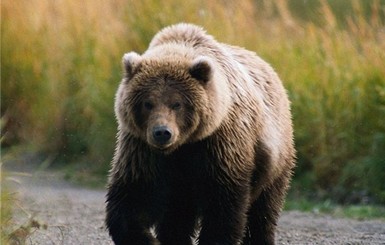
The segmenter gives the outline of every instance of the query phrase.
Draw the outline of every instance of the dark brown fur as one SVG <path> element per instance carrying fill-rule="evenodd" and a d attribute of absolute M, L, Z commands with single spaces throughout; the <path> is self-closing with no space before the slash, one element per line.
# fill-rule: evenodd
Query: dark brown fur
<path fill-rule="evenodd" d="M 155 36 L 148 50 L 141 56 L 133 52 L 125 55 L 123 59 L 125 74 L 116 96 L 115 109 L 119 125 L 117 145 L 110 175 L 107 198 L 107 214 L 106 223 L 115 244 L 192 244 L 192 238 L 199 229 L 198 244 L 273 244 L 277 220 L 282 207 L 294 165 L 294 154 L 291 118 L 288 98 L 280 80 L 271 67 L 250 51 L 217 42 L 198 27 L 186 24 L 180 24 L 166 28 Z M 149 233 L 150 227 L 155 227 L 156 237 Z"/>

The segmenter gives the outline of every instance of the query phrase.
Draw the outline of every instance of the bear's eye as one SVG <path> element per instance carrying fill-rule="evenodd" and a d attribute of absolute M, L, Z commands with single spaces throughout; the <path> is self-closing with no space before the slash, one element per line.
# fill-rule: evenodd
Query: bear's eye
<path fill-rule="evenodd" d="M 152 103 L 148 102 L 144 102 L 143 107 L 144 105 L 144 108 L 148 110 L 152 110 L 154 106 L 153 105 Z"/>
<path fill-rule="evenodd" d="M 181 108 L 181 104 L 179 102 L 175 102 L 177 103 L 172 104 L 171 108 L 174 110 L 179 110 Z"/>

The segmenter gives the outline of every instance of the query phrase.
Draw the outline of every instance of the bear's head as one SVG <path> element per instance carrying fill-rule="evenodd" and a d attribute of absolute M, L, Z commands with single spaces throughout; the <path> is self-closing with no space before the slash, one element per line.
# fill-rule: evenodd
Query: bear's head
<path fill-rule="evenodd" d="M 186 56 L 141 56 L 133 51 L 123 56 L 124 76 L 116 95 L 115 110 L 119 125 L 119 129 L 127 132 L 141 139 L 154 148 L 166 154 L 170 153 L 183 144 L 200 140 L 210 135 L 220 126 L 226 115 L 230 97 L 227 84 L 224 80 L 214 62 L 207 57 L 201 56 L 190 58 Z"/>

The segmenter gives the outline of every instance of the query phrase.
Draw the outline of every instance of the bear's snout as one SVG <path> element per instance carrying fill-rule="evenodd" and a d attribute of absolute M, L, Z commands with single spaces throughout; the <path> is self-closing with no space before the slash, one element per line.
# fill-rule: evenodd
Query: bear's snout
<path fill-rule="evenodd" d="M 163 126 L 155 126 L 152 131 L 152 135 L 155 143 L 161 146 L 168 144 L 173 134 L 172 130 L 169 127 L 165 126 L 161 125 Z"/>

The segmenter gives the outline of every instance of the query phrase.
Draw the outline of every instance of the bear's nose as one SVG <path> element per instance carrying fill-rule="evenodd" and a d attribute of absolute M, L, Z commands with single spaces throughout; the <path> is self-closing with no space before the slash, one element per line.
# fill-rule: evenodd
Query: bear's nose
<path fill-rule="evenodd" d="M 154 127 L 152 132 L 154 140 L 159 144 L 162 145 L 166 144 L 171 138 L 172 136 L 172 130 L 166 126 L 157 126 L 155 127 Z"/>

